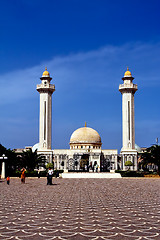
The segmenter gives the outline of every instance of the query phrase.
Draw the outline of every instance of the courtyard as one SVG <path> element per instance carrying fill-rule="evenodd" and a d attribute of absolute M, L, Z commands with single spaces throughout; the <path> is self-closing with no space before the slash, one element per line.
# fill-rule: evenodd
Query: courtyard
<path fill-rule="evenodd" d="M 9 187 L 4 180 L 0 182 L 0 239 L 5 240 L 13 239 L 22 240 L 60 239 L 81 240 L 87 239 L 126 240 L 130 239 L 137 240 L 144 239 L 148 240 L 155 239 L 160 239 L 160 179 L 69 179 L 53 179 L 53 185 L 46 185 L 46 179 L 42 178 L 26 179 L 26 184 L 21 184 L 19 179 L 12 179 Z"/>

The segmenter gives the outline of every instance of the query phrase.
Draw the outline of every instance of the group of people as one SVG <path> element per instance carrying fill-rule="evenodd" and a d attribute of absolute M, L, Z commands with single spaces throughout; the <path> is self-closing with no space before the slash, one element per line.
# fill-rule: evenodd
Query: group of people
<path fill-rule="evenodd" d="M 52 179 L 53 173 L 53 169 L 49 168 L 47 175 L 47 185 L 52 185 Z M 25 175 L 26 170 L 27 169 L 23 168 L 21 170 L 21 183 L 24 184 L 25 183 L 26 173 Z M 6 179 L 8 186 L 10 183 L 10 178 L 9 175 Z M 38 176 L 39 178 L 39 175 Z"/>
<path fill-rule="evenodd" d="M 26 170 L 27 169 L 23 168 L 21 170 L 21 183 L 23 183 L 24 185 L 25 181 L 25 176 L 26 178 L 25 174 Z M 10 184 L 10 176 L 7 176 L 6 180 L 8 185 Z"/>
<path fill-rule="evenodd" d="M 92 167 L 92 161 L 89 166 L 89 171 L 98 172 L 99 170 L 99 166 L 96 161 Z"/>
<path fill-rule="evenodd" d="M 49 168 L 47 175 L 47 185 L 52 185 L 52 179 L 53 173 L 53 169 Z M 21 182 L 24 183 L 25 183 L 25 176 L 26 178 L 25 174 L 26 170 L 27 169 L 23 168 L 21 170 Z M 39 175 L 38 176 L 39 178 Z"/>

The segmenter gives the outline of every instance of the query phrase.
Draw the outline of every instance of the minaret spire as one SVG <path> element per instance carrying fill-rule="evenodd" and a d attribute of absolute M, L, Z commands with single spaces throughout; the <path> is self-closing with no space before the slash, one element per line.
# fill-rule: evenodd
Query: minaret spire
<path fill-rule="evenodd" d="M 132 82 L 134 78 L 132 76 L 131 71 L 130 73 L 128 66 L 123 78 L 121 79 L 125 82 L 124 83 L 119 85 L 119 91 L 121 92 L 122 96 L 122 118 L 123 146 L 121 150 L 122 158 L 122 170 L 125 170 L 125 161 L 133 159 L 132 160 L 133 165 L 133 169 L 136 170 L 137 166 L 137 161 L 136 163 L 137 156 L 137 152 L 135 149 L 135 133 L 134 114 L 134 95 L 137 90 L 138 90 L 137 85 Z M 130 158 L 128 158 L 129 155 Z M 127 155 L 127 159 L 126 158 Z"/>
<path fill-rule="evenodd" d="M 45 67 L 45 71 L 43 73 L 41 79 L 42 83 L 37 85 L 37 90 L 40 94 L 40 107 L 39 126 L 39 146 L 38 151 L 45 152 L 50 150 L 51 152 L 51 142 L 52 122 L 52 95 L 55 90 L 55 85 L 49 83 L 52 79 L 50 76 L 49 72 L 47 71 L 47 67 Z"/>

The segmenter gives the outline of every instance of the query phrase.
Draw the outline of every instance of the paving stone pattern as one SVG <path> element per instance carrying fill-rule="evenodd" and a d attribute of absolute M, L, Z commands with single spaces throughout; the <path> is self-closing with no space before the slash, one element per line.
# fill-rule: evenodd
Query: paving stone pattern
<path fill-rule="evenodd" d="M 0 239 L 6 240 L 11 239 L 23 240 L 60 239 L 81 240 L 90 239 L 123 240 L 127 240 L 131 239 L 136 240 L 145 239 L 160 240 L 160 179 L 53 179 L 54 185 L 46 185 L 46 179 L 39 179 L 26 179 L 26 184 L 21 184 L 19 179 L 11 179 L 11 184 L 8 186 L 6 182 L 0 182 Z"/>

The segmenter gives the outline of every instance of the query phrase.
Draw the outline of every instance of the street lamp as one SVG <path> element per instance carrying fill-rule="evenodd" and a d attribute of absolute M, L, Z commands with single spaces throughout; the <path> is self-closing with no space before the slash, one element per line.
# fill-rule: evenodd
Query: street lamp
<path fill-rule="evenodd" d="M 1 178 L 5 178 L 5 161 L 4 160 L 8 159 L 5 155 L 4 153 L 1 158 L 0 156 L 0 160 L 2 160 L 2 165 Z"/>

